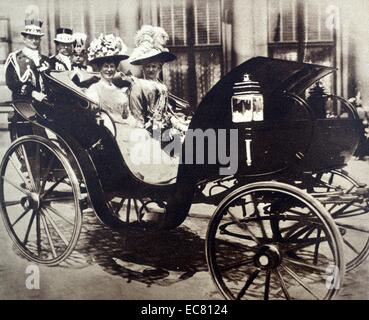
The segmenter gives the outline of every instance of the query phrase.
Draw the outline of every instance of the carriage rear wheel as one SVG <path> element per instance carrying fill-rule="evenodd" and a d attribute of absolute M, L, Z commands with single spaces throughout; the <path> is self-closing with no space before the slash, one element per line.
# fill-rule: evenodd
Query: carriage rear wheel
<path fill-rule="evenodd" d="M 359 183 L 342 170 L 333 170 L 328 172 L 317 174 L 315 178 L 316 182 L 313 195 L 324 205 L 335 221 L 343 237 L 344 247 L 343 246 L 346 262 L 346 270 L 350 271 L 359 266 L 367 257 L 369 253 L 369 195 L 367 186 Z"/>
<path fill-rule="evenodd" d="M 24 257 L 39 264 L 54 265 L 59 264 L 68 257 L 76 246 L 82 227 L 82 217 L 81 206 L 83 201 L 80 191 L 78 179 L 68 160 L 59 147 L 41 136 L 26 136 L 15 140 L 4 156 L 0 170 L 0 197 L 1 213 L 6 229 L 14 243 Z"/>
<path fill-rule="evenodd" d="M 333 220 L 322 205 L 310 195 L 293 186 L 275 182 L 261 182 L 247 185 L 239 188 L 230 194 L 220 203 L 209 224 L 206 240 L 206 256 L 210 272 L 216 285 L 226 299 L 332 299 L 342 285 L 345 269 L 341 236 Z"/>

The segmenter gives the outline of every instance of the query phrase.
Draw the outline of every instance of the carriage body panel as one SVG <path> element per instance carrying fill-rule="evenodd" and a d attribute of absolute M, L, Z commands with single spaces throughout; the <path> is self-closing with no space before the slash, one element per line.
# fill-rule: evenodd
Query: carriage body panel
<path fill-rule="evenodd" d="M 362 133 L 360 121 L 355 110 L 351 106 L 347 118 L 333 119 L 323 118 L 319 106 L 310 104 L 304 99 L 306 90 L 317 81 L 335 71 L 333 68 L 315 65 L 275 59 L 257 57 L 247 61 L 231 71 L 214 86 L 204 98 L 197 109 L 190 125 L 191 130 L 224 129 L 238 131 L 238 166 L 237 175 L 254 176 L 269 176 L 275 173 L 291 169 L 301 171 L 317 171 L 329 168 L 340 168 L 346 165 L 356 149 Z M 236 123 L 232 122 L 232 110 L 231 103 L 234 83 L 241 81 L 244 74 L 249 74 L 253 81 L 259 82 L 264 99 L 264 117 L 263 121 Z M 215 176 L 223 164 L 219 163 L 210 165 L 205 163 L 194 165 L 190 164 L 185 166 L 179 174 L 185 176 L 193 172 L 196 181 Z M 236 156 L 231 151 L 230 156 Z"/>

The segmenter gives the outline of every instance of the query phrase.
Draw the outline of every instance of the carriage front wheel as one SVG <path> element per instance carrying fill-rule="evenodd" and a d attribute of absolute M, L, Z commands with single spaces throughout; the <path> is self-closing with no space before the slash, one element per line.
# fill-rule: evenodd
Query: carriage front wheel
<path fill-rule="evenodd" d="M 332 299 L 342 286 L 345 269 L 342 238 L 333 220 L 323 206 L 311 196 L 299 189 L 290 185 L 274 182 L 261 182 L 242 186 L 230 194 L 220 203 L 209 224 L 206 240 L 206 255 L 209 269 L 216 285 L 226 299 Z"/>
<path fill-rule="evenodd" d="M 41 264 L 52 265 L 58 264 L 67 258 L 76 246 L 82 227 L 82 214 L 81 210 L 82 200 L 78 180 L 67 158 L 58 146 L 42 137 L 36 136 L 25 136 L 14 141 L 4 156 L 0 170 L 0 203 L 1 213 L 6 229 L 14 243 L 24 257 L 30 260 Z"/>

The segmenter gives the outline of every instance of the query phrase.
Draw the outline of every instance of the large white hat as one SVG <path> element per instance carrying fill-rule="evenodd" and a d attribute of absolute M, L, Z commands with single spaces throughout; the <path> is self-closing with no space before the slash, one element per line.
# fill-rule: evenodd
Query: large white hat
<path fill-rule="evenodd" d="M 73 30 L 69 28 L 58 28 L 56 31 L 56 36 L 53 41 L 57 43 L 70 44 L 75 42 L 75 38 L 73 36 Z"/>
<path fill-rule="evenodd" d="M 117 37 L 112 34 L 106 35 L 100 34 L 100 36 L 92 41 L 88 50 L 88 60 L 90 64 L 94 64 L 107 61 L 113 61 L 117 63 L 129 57 L 127 54 L 127 47 L 121 38 Z"/>
<path fill-rule="evenodd" d="M 144 25 L 137 33 L 135 38 L 136 46 L 131 55 L 129 60 L 132 65 L 141 65 L 148 62 L 153 61 L 169 62 L 174 60 L 177 58 L 174 54 L 169 52 L 168 48 L 166 48 L 166 44 L 169 38 L 168 34 L 166 33 L 164 29 L 160 27 L 156 27 L 149 25 Z"/>
<path fill-rule="evenodd" d="M 26 13 L 25 25 L 24 30 L 20 32 L 23 35 L 31 35 L 43 37 L 44 33 L 42 33 L 42 29 L 43 21 L 39 19 L 39 9 L 36 5 L 31 5 L 26 8 L 25 15 Z"/>

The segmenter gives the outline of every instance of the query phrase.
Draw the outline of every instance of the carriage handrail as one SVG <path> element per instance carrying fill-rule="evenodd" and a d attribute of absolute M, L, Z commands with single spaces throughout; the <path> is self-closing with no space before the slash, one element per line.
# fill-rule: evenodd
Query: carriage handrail
<path fill-rule="evenodd" d="M 285 96 L 293 99 L 294 100 L 307 111 L 308 115 L 311 120 L 315 118 L 315 117 L 314 113 L 312 109 L 309 105 L 304 99 L 297 95 L 293 93 L 286 91 L 284 91 L 283 94 Z"/>

